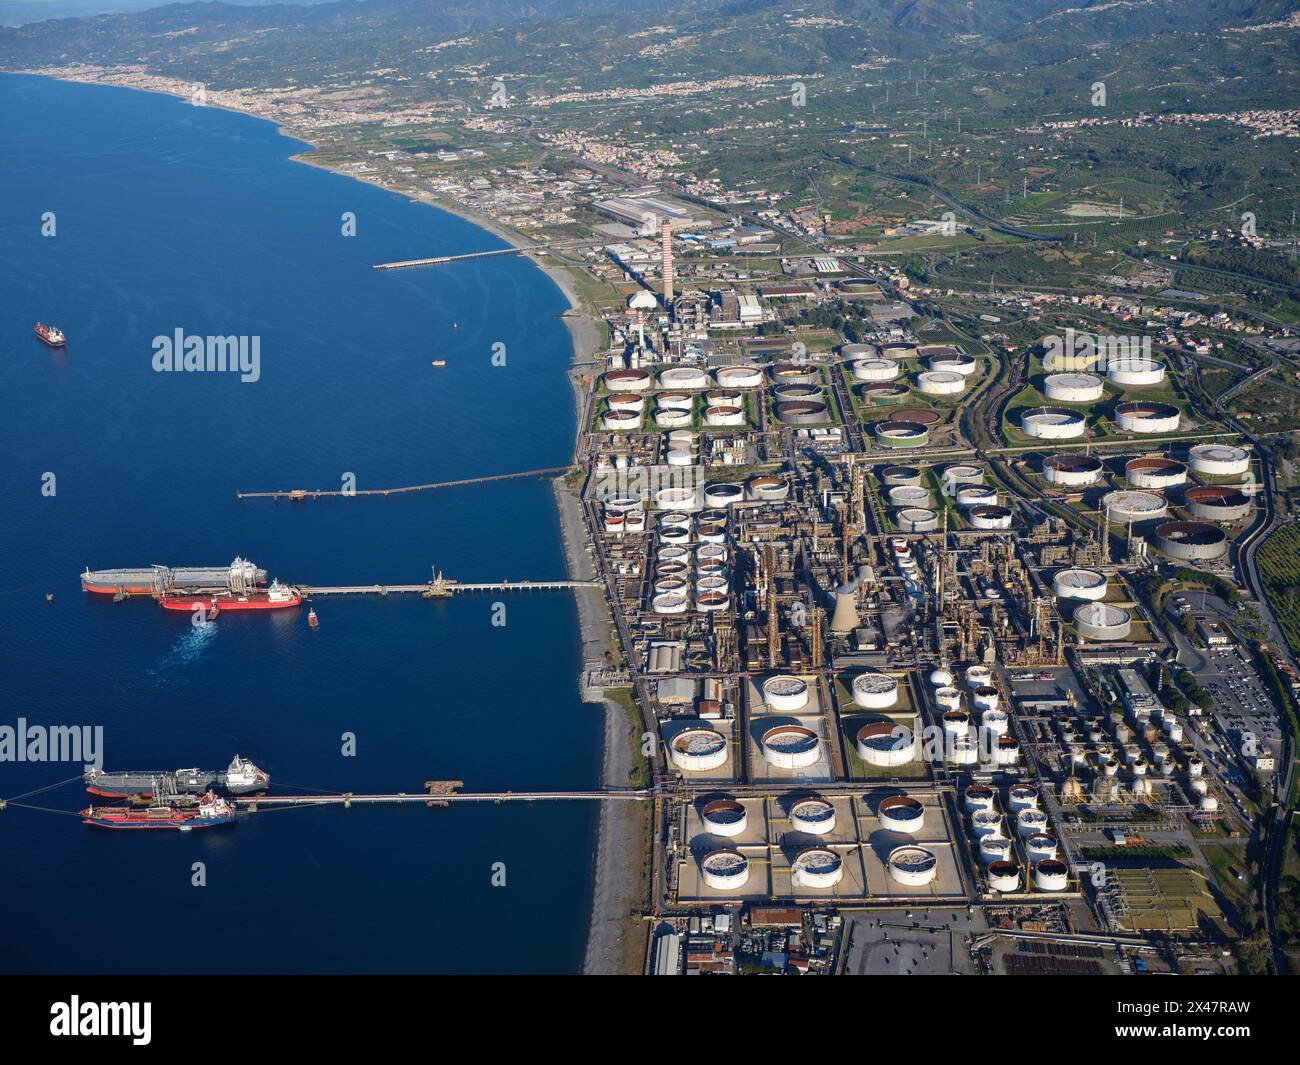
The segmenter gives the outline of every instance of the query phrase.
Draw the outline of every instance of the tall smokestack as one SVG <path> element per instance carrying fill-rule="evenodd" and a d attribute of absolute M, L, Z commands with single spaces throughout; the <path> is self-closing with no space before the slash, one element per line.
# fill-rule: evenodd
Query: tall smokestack
<path fill-rule="evenodd" d="M 662 222 L 661 233 L 663 292 L 665 308 L 669 309 L 674 296 L 673 262 L 671 230 L 670 222 L 666 219 Z"/>

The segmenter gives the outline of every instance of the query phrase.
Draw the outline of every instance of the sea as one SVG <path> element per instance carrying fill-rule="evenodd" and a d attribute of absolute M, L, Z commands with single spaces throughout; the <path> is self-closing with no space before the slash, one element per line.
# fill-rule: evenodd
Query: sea
<path fill-rule="evenodd" d="M 144 598 L 118 602 L 80 590 L 84 567 L 227 564 L 240 555 L 288 582 L 322 586 L 421 583 L 437 571 L 464 582 L 565 577 L 562 541 L 550 483 L 539 477 L 396 496 L 287 501 L 236 498 L 241 490 L 384 488 L 565 465 L 575 432 L 564 295 L 533 263 L 514 255 L 399 271 L 373 271 L 372 263 L 502 248 L 500 239 L 456 216 L 290 158 L 309 148 L 258 119 L 153 93 L 0 74 L 0 726 L 100 728 L 105 769 L 223 768 L 237 752 L 270 772 L 273 794 L 420 792 L 427 780 L 460 780 L 465 791 L 584 789 L 600 783 L 602 710 L 579 699 L 581 646 L 575 602 L 568 592 L 484 593 L 433 601 L 414 596 L 319 598 L 315 630 L 302 610 L 224 614 L 203 627 Z M 240 817 L 233 826 L 186 833 L 109 831 L 81 824 L 80 763 L 0 761 L 0 848 L 0 971 L 12 973 L 560 973 L 580 970 L 588 923 L 598 810 L 586 802 L 278 808 Z M 162 353 L 180 335 L 245 338 L 247 371 L 166 369 Z M 66 350 L 49 349 L 32 332 L 37 320 L 65 330 Z"/>

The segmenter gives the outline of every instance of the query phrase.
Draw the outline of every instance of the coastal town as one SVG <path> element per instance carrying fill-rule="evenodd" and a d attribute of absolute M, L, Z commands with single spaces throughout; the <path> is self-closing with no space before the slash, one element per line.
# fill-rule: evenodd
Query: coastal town
<path fill-rule="evenodd" d="M 1284 973 L 1300 954 L 1300 857 L 1294 825 L 1300 655 L 1300 346 L 1294 209 L 1275 207 L 1266 225 L 1242 203 L 1181 217 L 1150 181 L 1067 182 L 1062 159 L 1081 136 L 1214 134 L 1293 152 L 1300 110 L 1270 107 L 1192 108 L 1034 119 L 976 132 L 941 105 L 903 115 L 810 118 L 798 94 L 820 92 L 819 76 L 701 75 L 646 86 L 544 85 L 526 92 L 482 65 L 439 68 L 458 94 L 415 100 L 378 70 L 336 86 L 208 85 L 140 65 L 79 63 L 29 67 L 26 73 L 158 92 L 267 119 L 307 145 L 295 158 L 469 218 L 547 272 L 568 299 L 576 437 L 568 471 L 553 484 L 581 630 L 580 692 L 605 710 L 602 789 L 638 800 L 601 803 L 585 972 L 667 975 L 826 974 L 1106 975 Z M 806 172 L 714 161 L 770 132 L 834 144 L 835 160 Z M 884 108 L 928 82 L 919 63 L 882 88 L 898 64 L 882 55 L 856 71 Z M 632 35 L 647 61 L 673 54 L 691 41 L 670 24 Z M 648 109 L 688 110 L 683 127 L 652 129 Z M 611 127 L 593 118 L 614 105 L 637 117 Z M 454 271 L 455 261 L 415 260 L 400 269 Z M 848 192 L 835 167 L 872 175 Z M 430 257 L 493 250 L 428 248 Z"/>

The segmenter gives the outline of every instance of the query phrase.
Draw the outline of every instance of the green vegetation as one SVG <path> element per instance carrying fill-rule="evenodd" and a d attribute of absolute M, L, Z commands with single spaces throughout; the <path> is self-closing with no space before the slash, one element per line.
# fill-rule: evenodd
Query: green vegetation
<path fill-rule="evenodd" d="M 1300 653 L 1300 522 L 1283 526 L 1268 537 L 1259 549 L 1258 564 L 1265 591 L 1293 652 Z"/>

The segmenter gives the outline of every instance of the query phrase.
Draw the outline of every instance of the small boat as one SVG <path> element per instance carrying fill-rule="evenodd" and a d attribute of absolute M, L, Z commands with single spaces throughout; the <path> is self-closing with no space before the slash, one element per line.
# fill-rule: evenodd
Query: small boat
<path fill-rule="evenodd" d="M 37 322 L 34 327 L 35 334 L 49 346 L 58 348 L 64 346 L 66 341 L 65 334 L 56 327 Z"/>
<path fill-rule="evenodd" d="M 316 628 L 319 626 L 319 620 L 314 608 L 310 608 L 307 620 L 309 627 Z"/>
<path fill-rule="evenodd" d="M 442 367 L 446 366 L 446 360 L 433 360 L 430 364 L 434 367 Z"/>

